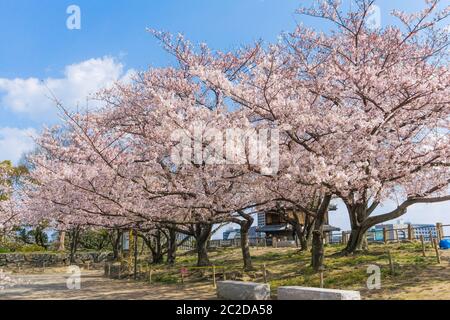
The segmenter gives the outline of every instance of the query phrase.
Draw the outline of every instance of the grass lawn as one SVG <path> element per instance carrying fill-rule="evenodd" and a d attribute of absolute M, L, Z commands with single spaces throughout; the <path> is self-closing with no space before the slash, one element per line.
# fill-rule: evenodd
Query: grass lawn
<path fill-rule="evenodd" d="M 341 250 L 342 246 L 327 246 L 325 263 L 324 284 L 325 288 L 360 290 L 364 299 L 450 299 L 450 251 L 441 251 L 442 260 L 441 264 L 437 264 L 435 252 L 428 244 L 425 258 L 423 257 L 420 243 L 395 243 L 387 245 L 371 245 L 368 252 L 350 256 L 339 256 L 333 255 Z M 318 287 L 320 283 L 320 277 L 312 271 L 309 265 L 310 259 L 310 252 L 300 252 L 294 248 L 252 248 L 251 253 L 255 270 L 250 272 L 243 272 L 242 267 L 241 253 L 239 248 L 222 248 L 210 252 L 210 260 L 216 267 L 216 275 L 218 280 L 223 279 L 224 270 L 226 279 L 263 282 L 263 265 L 266 265 L 266 276 L 275 297 L 277 287 L 294 285 Z M 192 254 L 178 255 L 176 267 L 169 269 L 163 265 L 154 267 L 153 281 L 167 284 L 180 282 L 180 269 L 185 266 L 188 270 L 188 275 L 183 278 L 185 282 L 212 281 L 212 269 L 204 270 L 195 269 L 196 256 Z M 367 269 L 369 265 L 376 265 L 380 267 L 381 273 L 381 290 L 368 290 L 366 285 L 369 275 Z M 390 250 L 394 265 L 395 273 L 391 275 L 387 250 Z"/>

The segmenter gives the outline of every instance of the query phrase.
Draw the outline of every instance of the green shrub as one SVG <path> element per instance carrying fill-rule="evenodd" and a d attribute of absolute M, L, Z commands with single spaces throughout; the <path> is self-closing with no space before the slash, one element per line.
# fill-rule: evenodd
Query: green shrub
<path fill-rule="evenodd" d="M 21 247 L 21 245 L 15 242 L 5 241 L 2 243 L 2 247 L 0 249 L 1 250 L 5 253 L 14 252 L 19 251 Z"/>
<path fill-rule="evenodd" d="M 156 274 L 153 279 L 154 279 L 155 282 L 167 284 L 173 284 L 178 283 L 180 279 L 178 276 L 171 274 L 164 273 L 162 274 Z"/>
<path fill-rule="evenodd" d="M 24 253 L 35 252 L 39 252 L 46 251 L 46 249 L 42 247 L 35 244 L 31 244 L 29 245 L 25 245 L 21 247 L 16 251 Z"/>

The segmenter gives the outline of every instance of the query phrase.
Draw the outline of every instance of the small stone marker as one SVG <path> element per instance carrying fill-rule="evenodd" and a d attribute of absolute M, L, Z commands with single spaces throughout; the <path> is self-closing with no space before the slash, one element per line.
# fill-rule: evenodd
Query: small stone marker
<path fill-rule="evenodd" d="M 287 286 L 283 287 L 278 287 L 278 300 L 361 300 L 360 292 L 358 291 L 339 290 L 331 289 L 316 288 L 295 286 Z"/>
<path fill-rule="evenodd" d="M 217 295 L 219 299 L 230 300 L 270 300 L 270 284 L 264 284 L 251 282 L 233 281 L 217 281 Z"/>

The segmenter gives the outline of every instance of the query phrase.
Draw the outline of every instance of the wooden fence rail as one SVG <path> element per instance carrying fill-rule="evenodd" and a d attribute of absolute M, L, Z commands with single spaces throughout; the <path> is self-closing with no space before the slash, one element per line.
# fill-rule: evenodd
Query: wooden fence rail
<path fill-rule="evenodd" d="M 439 244 L 439 241 L 448 236 L 445 235 L 444 227 L 450 227 L 450 225 L 446 225 L 439 223 L 434 224 L 436 225 L 420 226 L 417 227 L 410 224 L 406 227 L 402 228 L 391 228 L 385 227 L 381 229 L 367 231 L 367 239 L 369 243 L 381 243 L 422 240 L 422 237 L 424 241 L 433 244 L 434 238 Z M 344 231 L 339 234 L 330 236 L 334 239 L 329 243 L 347 244 L 350 235 L 350 231 Z"/>

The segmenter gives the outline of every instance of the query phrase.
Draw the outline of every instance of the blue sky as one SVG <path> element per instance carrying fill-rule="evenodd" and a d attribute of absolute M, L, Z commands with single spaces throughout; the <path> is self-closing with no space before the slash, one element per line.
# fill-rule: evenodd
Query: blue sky
<path fill-rule="evenodd" d="M 52 124 L 58 121 L 55 109 L 48 97 L 48 87 L 68 105 L 84 105 L 86 96 L 113 81 L 129 77 L 133 70 L 142 70 L 152 66 L 164 66 L 174 62 L 160 47 L 157 41 L 145 31 L 148 27 L 176 33 L 180 32 L 194 42 L 205 42 L 214 49 L 231 50 L 260 39 L 269 42 L 275 41 L 280 32 L 292 30 L 298 22 L 321 28 L 328 27 L 312 20 L 293 14 L 300 3 L 311 1 L 289 0 L 101 0 L 0 0 L 0 117 L 0 160 L 8 158 L 17 162 L 23 153 L 34 148 L 30 136 L 37 133 L 44 124 Z M 442 205 L 416 206 L 405 218 L 419 222 L 450 221 L 443 214 L 450 206 Z M 392 23 L 389 13 L 392 9 L 418 10 L 423 6 L 423 0 L 380 0 L 377 4 L 380 8 L 382 25 Z M 67 7 L 74 4 L 81 8 L 81 30 L 70 30 L 66 27 Z M 344 227 L 347 221 L 341 213 L 334 224 Z M 350 7 L 350 0 L 343 0 L 344 5 Z M 430 213 L 424 218 L 423 210 Z"/>

